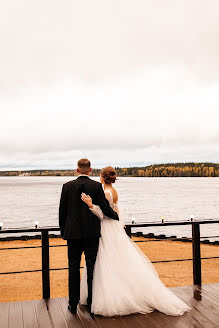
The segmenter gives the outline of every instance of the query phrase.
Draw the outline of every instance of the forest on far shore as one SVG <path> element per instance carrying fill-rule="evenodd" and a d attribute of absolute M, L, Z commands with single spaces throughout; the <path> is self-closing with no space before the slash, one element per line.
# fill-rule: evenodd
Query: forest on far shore
<path fill-rule="evenodd" d="M 219 177 L 219 164 L 211 163 L 181 163 L 159 164 L 155 164 L 143 167 L 133 167 L 125 168 L 115 167 L 118 176 L 135 177 Z M 0 176 L 76 176 L 77 174 L 76 170 L 51 170 L 36 170 L 14 171 L 0 171 Z M 99 176 L 100 172 L 100 169 L 92 169 L 92 176 Z"/>

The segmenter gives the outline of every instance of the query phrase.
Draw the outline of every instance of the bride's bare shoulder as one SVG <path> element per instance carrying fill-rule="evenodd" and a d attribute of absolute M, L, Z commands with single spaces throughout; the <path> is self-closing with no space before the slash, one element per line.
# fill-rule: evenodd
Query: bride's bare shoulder
<path fill-rule="evenodd" d="M 108 189 L 104 190 L 105 194 L 106 197 L 109 202 L 113 201 L 113 202 L 115 205 L 118 201 L 118 194 L 115 188 L 111 188 L 113 189 L 111 190 Z"/>
<path fill-rule="evenodd" d="M 104 190 L 105 196 L 108 201 L 111 202 L 111 196 L 112 198 L 110 191 L 108 190 Z"/>

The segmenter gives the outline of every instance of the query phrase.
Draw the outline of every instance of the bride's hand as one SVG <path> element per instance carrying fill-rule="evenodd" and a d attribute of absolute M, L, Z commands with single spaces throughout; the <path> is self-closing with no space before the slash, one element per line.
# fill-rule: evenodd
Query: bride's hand
<path fill-rule="evenodd" d="M 92 209 L 94 207 L 92 203 L 92 198 L 88 195 L 87 195 L 84 193 L 82 193 L 81 196 L 82 201 L 83 201 L 87 204 L 90 209 Z"/>

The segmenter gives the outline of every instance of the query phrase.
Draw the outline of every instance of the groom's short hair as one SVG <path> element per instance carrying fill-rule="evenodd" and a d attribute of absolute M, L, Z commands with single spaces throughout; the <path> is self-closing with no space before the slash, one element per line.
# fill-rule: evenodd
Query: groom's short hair
<path fill-rule="evenodd" d="M 91 164 L 89 160 L 85 158 L 81 159 L 80 159 L 77 164 L 78 166 L 78 168 L 82 174 L 87 174 L 90 170 Z"/>

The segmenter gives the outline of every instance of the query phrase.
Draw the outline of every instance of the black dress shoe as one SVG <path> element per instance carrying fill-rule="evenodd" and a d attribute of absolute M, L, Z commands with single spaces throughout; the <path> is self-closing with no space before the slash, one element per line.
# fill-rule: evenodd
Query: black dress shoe
<path fill-rule="evenodd" d="M 68 305 L 68 309 L 72 314 L 76 314 L 77 312 L 77 306 L 74 306 Z"/>

